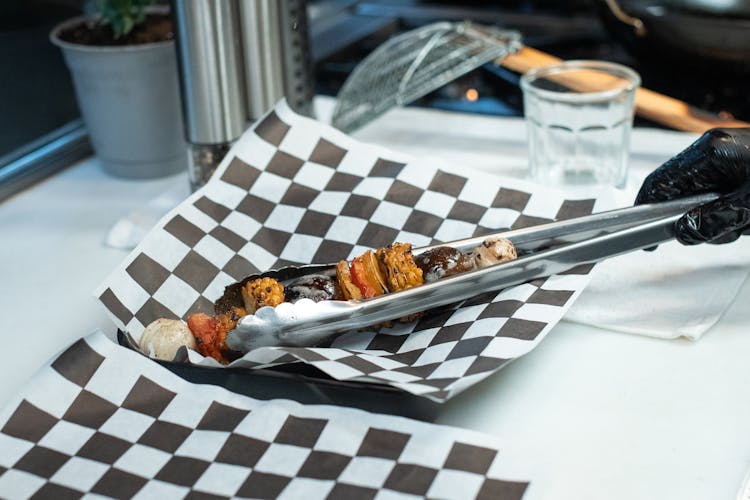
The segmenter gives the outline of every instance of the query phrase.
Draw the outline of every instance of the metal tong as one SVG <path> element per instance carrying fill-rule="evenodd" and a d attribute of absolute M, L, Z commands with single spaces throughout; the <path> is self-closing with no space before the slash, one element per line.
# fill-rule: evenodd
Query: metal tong
<path fill-rule="evenodd" d="M 487 239 L 507 238 L 517 247 L 519 259 L 458 274 L 405 290 L 368 299 L 344 301 L 330 300 L 315 302 L 309 299 L 302 299 L 294 303 L 283 303 L 275 307 L 262 307 L 253 315 L 244 316 L 227 336 L 226 343 L 230 348 L 242 352 L 265 346 L 312 346 L 327 342 L 346 332 L 363 328 L 437 307 L 461 301 L 482 293 L 504 288 L 565 271 L 582 264 L 594 263 L 620 254 L 661 244 L 674 238 L 674 222 L 689 209 L 715 199 L 715 193 L 660 203 L 619 209 L 567 220 L 480 236 L 413 250 L 415 255 L 439 246 L 451 246 L 468 252 Z M 335 277 L 335 264 L 281 268 L 259 276 L 270 276 L 282 281 L 309 274 L 324 274 Z"/>

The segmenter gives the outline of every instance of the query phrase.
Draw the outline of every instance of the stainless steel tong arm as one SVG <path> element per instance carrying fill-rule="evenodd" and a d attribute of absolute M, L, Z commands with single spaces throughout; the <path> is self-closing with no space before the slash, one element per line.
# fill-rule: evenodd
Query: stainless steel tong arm
<path fill-rule="evenodd" d="M 716 195 L 709 194 L 674 201 L 615 210 L 573 219 L 452 242 L 444 244 L 468 251 L 487 239 L 509 238 L 519 250 L 522 256 L 515 260 L 462 273 L 398 292 L 356 301 L 314 301 L 306 299 L 259 309 L 256 314 L 243 317 L 227 337 L 228 347 L 243 352 L 265 346 L 314 346 L 333 339 L 340 334 L 460 301 L 488 291 L 497 290 L 568 270 L 578 265 L 592 263 L 631 251 L 651 247 L 674 238 L 674 222 L 688 209 L 715 199 Z M 433 247 L 414 250 L 419 253 Z"/>

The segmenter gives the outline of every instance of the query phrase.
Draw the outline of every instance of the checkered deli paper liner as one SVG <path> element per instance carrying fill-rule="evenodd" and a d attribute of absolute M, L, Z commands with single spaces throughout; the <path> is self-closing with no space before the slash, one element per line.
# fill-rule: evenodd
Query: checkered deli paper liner
<path fill-rule="evenodd" d="M 520 500 L 529 483 L 508 479 L 507 459 L 503 461 L 496 438 L 465 430 L 331 406 L 305 406 L 289 401 L 264 402 L 241 396 L 215 386 L 191 384 L 138 354 L 114 344 L 101 331 L 80 340 L 40 370 L 15 399 L 0 411 L 0 498 L 180 498 L 203 499 L 242 498 L 315 500 L 320 499 L 468 498 Z"/>
<path fill-rule="evenodd" d="M 118 325 L 137 340 L 147 324 L 160 317 L 185 318 L 196 311 L 213 312 L 212 302 L 222 295 L 225 286 L 254 273 L 291 264 L 336 262 L 397 241 L 412 243 L 416 247 L 586 214 L 595 209 L 595 200 L 567 200 L 557 191 L 464 168 L 460 174 L 446 172 L 437 159 L 412 158 L 357 141 L 328 126 L 295 114 L 282 102 L 241 137 L 222 162 L 209 183 L 167 214 L 95 293 Z M 265 347 L 250 352 L 229 366 L 254 369 L 300 362 L 310 364 L 335 379 L 389 385 L 439 402 L 446 400 L 534 348 L 563 315 L 588 282 L 588 267 L 492 293 L 484 294 L 455 305 L 433 310 L 417 321 L 375 331 L 359 331 L 341 336 L 330 347 L 308 348 Z M 191 352 L 192 363 L 217 367 L 219 363 Z"/>

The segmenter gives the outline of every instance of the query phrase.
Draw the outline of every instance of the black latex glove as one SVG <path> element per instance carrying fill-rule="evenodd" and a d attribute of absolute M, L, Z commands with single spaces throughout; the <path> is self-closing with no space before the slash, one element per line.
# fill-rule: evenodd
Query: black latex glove
<path fill-rule="evenodd" d="M 716 128 L 708 131 L 689 147 L 659 167 L 646 178 L 635 200 L 636 205 L 670 200 L 695 194 L 715 192 L 723 195 L 717 200 L 690 210 L 675 223 L 676 239 L 686 245 L 702 243 L 726 243 L 736 240 L 741 234 L 750 232 L 750 128 Z"/>

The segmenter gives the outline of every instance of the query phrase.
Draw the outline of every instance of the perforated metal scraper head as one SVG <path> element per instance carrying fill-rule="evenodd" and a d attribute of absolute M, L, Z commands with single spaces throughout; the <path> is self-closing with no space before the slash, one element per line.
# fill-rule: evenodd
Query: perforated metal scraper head
<path fill-rule="evenodd" d="M 344 84 L 338 96 L 332 119 L 333 126 L 347 133 L 353 131 L 394 107 L 406 105 L 486 63 L 506 56 L 519 50 L 521 46 L 521 38 L 518 32 L 505 30 L 463 22 L 458 23 L 440 22 L 401 34 L 382 44 L 356 67 Z"/>

